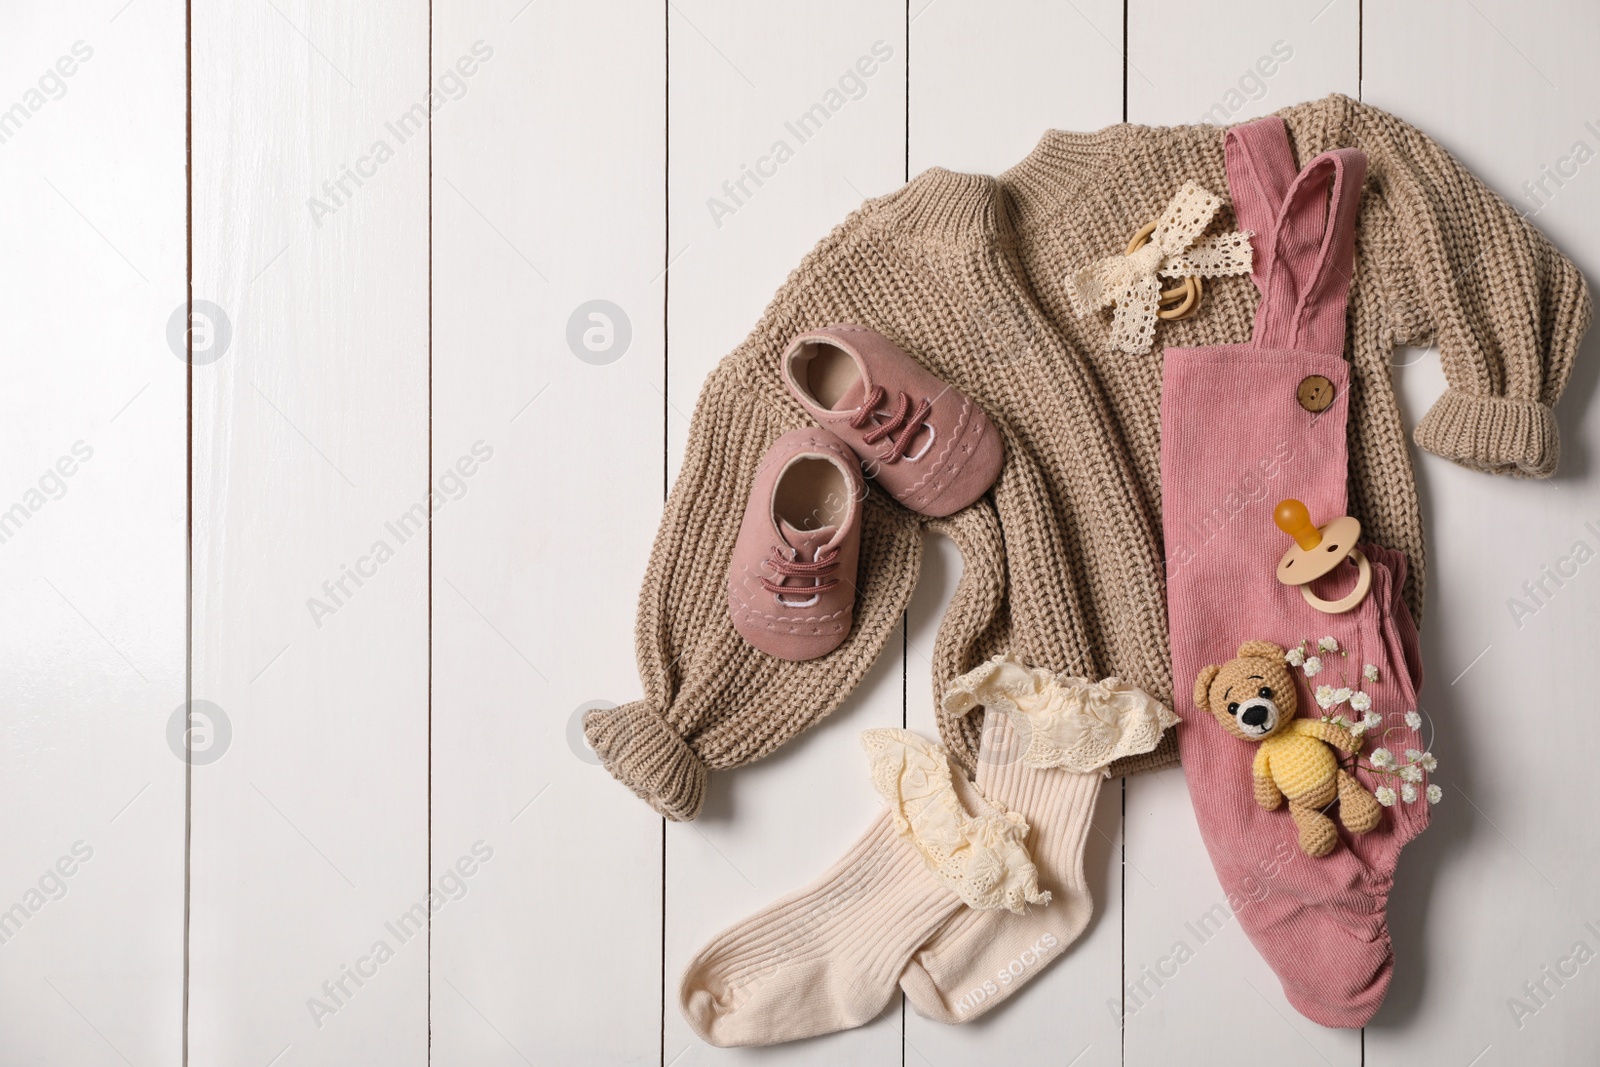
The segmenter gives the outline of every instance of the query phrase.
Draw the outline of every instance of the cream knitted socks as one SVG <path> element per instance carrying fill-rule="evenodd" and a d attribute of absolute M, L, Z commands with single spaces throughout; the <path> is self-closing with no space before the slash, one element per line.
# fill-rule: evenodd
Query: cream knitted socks
<path fill-rule="evenodd" d="M 701 1038 L 717 1046 L 764 1045 L 851 1028 L 872 1020 L 888 1005 L 906 958 L 963 904 L 942 885 L 915 848 L 897 834 L 889 812 L 883 812 L 850 851 L 818 881 L 725 931 L 706 946 L 687 967 L 680 989 L 683 1015 Z"/>
<path fill-rule="evenodd" d="M 1053 895 L 1049 906 L 1018 913 L 964 909 L 953 915 L 937 933 L 914 953 L 900 978 L 901 987 L 918 1014 L 945 1023 L 961 1023 L 980 1016 L 1011 995 L 1063 953 L 1087 925 L 1093 907 L 1082 870 L 1084 847 L 1103 777 L 1100 771 L 1081 773 L 1061 767 L 1034 768 L 1022 762 L 1025 742 L 1007 714 L 991 709 L 986 711 L 976 787 L 990 802 L 1023 817 L 1031 828 L 1027 843 L 1044 887 Z"/>
<path fill-rule="evenodd" d="M 863 735 L 874 783 L 890 808 L 824 878 L 721 934 L 688 965 L 679 994 L 683 1014 L 700 1036 L 717 1046 L 770 1044 L 862 1025 L 886 1008 L 898 983 L 921 1015 L 961 1023 L 989 1010 L 1052 961 L 1081 933 L 1093 910 L 1082 872 L 1083 848 L 1106 765 L 1119 758 L 1151 751 L 1177 717 L 1145 693 L 1112 677 L 1095 683 L 1028 666 L 1009 654 L 996 657 L 948 684 L 943 711 L 958 717 L 983 707 L 985 719 L 976 786 L 952 771 L 947 751 L 905 730 L 872 730 Z"/>
<path fill-rule="evenodd" d="M 686 968 L 679 999 L 684 1017 L 701 1037 L 715 1045 L 764 1045 L 846 1029 L 870 1021 L 888 1005 L 909 956 L 958 910 L 1005 908 L 1018 910 L 1047 900 L 1023 843 L 1028 828 L 1021 820 L 971 798 L 969 808 L 958 795 L 944 750 L 902 730 L 873 730 L 862 737 L 871 758 L 874 784 L 890 805 L 852 849 L 816 883 L 785 898 L 713 939 Z"/>

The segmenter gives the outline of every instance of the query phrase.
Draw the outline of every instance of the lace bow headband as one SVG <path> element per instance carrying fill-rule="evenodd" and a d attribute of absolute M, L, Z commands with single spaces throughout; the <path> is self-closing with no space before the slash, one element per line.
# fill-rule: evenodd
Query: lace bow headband
<path fill-rule="evenodd" d="M 1155 223 L 1148 243 L 1126 254 L 1108 256 L 1067 276 L 1066 290 L 1076 315 L 1081 318 L 1109 304 L 1116 307 L 1107 346 L 1133 355 L 1150 351 L 1162 296 L 1160 278 L 1189 278 L 1233 276 L 1250 273 L 1252 265 L 1251 232 L 1237 230 L 1202 238 L 1223 201 L 1191 180 L 1185 183 Z"/>

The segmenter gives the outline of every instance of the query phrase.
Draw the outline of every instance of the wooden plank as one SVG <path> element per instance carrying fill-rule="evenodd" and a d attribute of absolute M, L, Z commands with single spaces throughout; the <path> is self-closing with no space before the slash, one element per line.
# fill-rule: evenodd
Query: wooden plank
<path fill-rule="evenodd" d="M 913 175 L 930 166 L 997 174 L 1024 159 L 1047 129 L 1094 130 L 1121 117 L 1122 6 L 1104 2 L 1044 9 L 1010 0 L 997 7 L 963 0 L 934 0 L 912 8 L 910 43 L 911 69 L 909 156 Z M 972 1024 L 952 1027 L 906 1014 L 907 1063 L 957 1064 L 990 1058 L 1036 1058 L 1045 1048 L 1056 1061 L 1084 1066 L 1121 1063 L 1120 1018 L 1107 1004 L 1118 996 L 1122 948 L 1121 781 L 1105 783 L 1087 845 L 1085 870 L 1095 902 L 1095 918 L 1073 948 L 991 1014 Z M 961 572 L 960 554 L 947 538 L 930 537 L 922 576 L 908 613 L 908 718 L 913 729 L 935 735 L 931 662 L 936 633 Z"/>
<path fill-rule="evenodd" d="M 1578 542 L 1597 551 L 1595 369 L 1592 339 L 1557 410 L 1563 438 L 1561 468 L 1548 483 L 1491 478 L 1416 452 L 1431 540 L 1423 645 L 1428 677 L 1422 701 L 1437 734 L 1444 799 L 1429 830 L 1407 849 L 1390 904 L 1398 965 L 1389 1000 L 1367 1034 L 1367 1063 L 1380 1065 L 1429 1060 L 1502 1064 L 1582 1062 L 1600 1042 L 1600 987 L 1586 962 L 1600 946 L 1595 906 L 1600 880 L 1592 851 L 1571 847 L 1586 834 L 1584 808 L 1600 789 L 1584 761 L 1600 740 L 1593 718 L 1579 715 L 1564 723 L 1554 745 L 1540 731 L 1506 728 L 1517 709 L 1587 707 L 1600 675 L 1592 650 L 1600 630 L 1600 594 L 1591 563 L 1575 563 Z M 1592 278 L 1600 265 L 1600 177 L 1590 172 L 1600 144 L 1592 102 L 1600 84 L 1585 51 L 1600 30 L 1600 13 L 1573 4 L 1480 2 L 1473 5 L 1369 3 L 1366 8 L 1365 98 L 1427 132 L 1535 223 Z M 1406 351 L 1396 358 L 1405 421 L 1413 425 L 1445 387 L 1436 352 Z"/>
<path fill-rule="evenodd" d="M 13 8 L 0 35 L 0 64 L 9 74 L 0 107 L 0 187 L 9 206 L 3 226 L 8 255 L 0 269 L 8 304 L 0 335 L 7 357 L 6 401 L 0 423 L 0 641 L 4 648 L 6 771 L 0 791 L 8 815 L 0 841 L 0 997 L 5 1005 L 5 1059 L 13 1063 L 179 1062 L 182 1041 L 184 750 L 169 748 L 165 729 L 185 697 L 185 363 L 167 344 L 166 329 L 176 308 L 180 340 L 185 286 L 183 137 L 184 5 L 155 0 L 129 12 L 78 2 Z"/>
<path fill-rule="evenodd" d="M 1360 1063 L 1360 1034 L 1322 1029 L 1297 1014 L 1231 914 L 1201 841 L 1181 771 L 1171 770 L 1127 780 L 1126 981 L 1135 988 L 1125 999 L 1126 1062 L 1131 1065 L 1226 1058 L 1232 1064 L 1303 1062 L 1316 1056 L 1340 1066 Z M 1248 0 L 1200 9 L 1141 3 L 1129 5 L 1129 121 L 1148 124 L 1234 123 L 1335 91 L 1354 96 L 1359 92 L 1359 6 L 1346 2 L 1286 6 Z M 1239 1041 L 1240 1022 L 1249 1019 L 1250 1041 Z M 1188 681 L 1178 680 L 1176 690 L 1185 693 Z"/>
<path fill-rule="evenodd" d="M 931 166 L 995 175 L 1023 160 L 1049 128 L 1088 132 L 1116 122 L 1122 117 L 1122 5 L 1106 0 L 1047 7 L 1015 0 L 983 5 L 970 0 L 924 0 L 911 6 L 911 98 L 909 118 L 909 163 L 912 176 Z"/>
<path fill-rule="evenodd" d="M 664 7 L 636 1 L 559 6 L 481 1 L 434 10 L 434 69 L 474 69 L 459 99 L 437 114 L 434 127 L 434 470 L 440 479 L 480 441 L 493 451 L 434 522 L 433 871 L 435 883 L 480 839 L 495 855 L 433 924 L 432 1021 L 434 1063 L 659 1063 L 660 1036 L 662 819 L 603 770 L 581 739 L 576 710 L 592 700 L 620 703 L 638 692 L 632 632 L 639 585 L 662 502 Z M 596 300 L 609 301 L 610 343 L 571 346 L 570 323 L 586 328 Z"/>
<path fill-rule="evenodd" d="M 194 385 L 193 693 L 219 705 L 232 722 L 232 745 L 224 758 L 193 772 L 190 1045 L 193 1062 L 423 1063 L 427 1057 L 428 947 L 414 923 L 428 911 L 428 531 L 419 524 L 428 502 L 428 4 L 363 2 L 335 7 L 278 0 L 265 5 L 193 5 L 195 293 L 227 310 L 233 343 L 224 357 L 196 370 Z M 469 842 L 440 841 L 440 849 L 465 851 Z"/>
<path fill-rule="evenodd" d="M 852 4 L 832 1 L 803 10 L 767 9 L 757 16 L 746 7 L 724 2 L 673 3 L 669 15 L 669 288 L 668 467 L 677 472 L 690 413 L 704 375 L 746 335 L 775 291 L 808 250 L 864 199 L 899 186 L 904 167 L 904 6 L 883 2 Z M 897 1008 L 862 1029 L 764 1052 L 719 1052 L 694 1037 L 677 1008 L 683 966 L 702 945 L 723 928 L 817 878 L 842 855 L 880 811 L 857 738 L 866 727 L 903 724 L 903 661 L 894 639 L 854 696 L 827 721 L 760 764 L 710 778 L 705 814 L 693 824 L 668 824 L 666 868 L 665 1061 L 682 1067 L 709 1062 L 880 1064 L 901 1062 L 900 1013 Z M 777 139 L 789 142 L 793 154 L 760 187 L 748 182 L 736 203 L 722 187 L 770 152 Z M 834 89 L 849 95 L 824 127 L 799 144 L 785 126 Z M 839 81 L 876 48 L 893 52 L 857 89 Z M 729 215 L 709 208 L 713 198 L 735 210 Z"/>
<path fill-rule="evenodd" d="M 1137 0 L 1129 5 L 1128 120 L 1148 125 L 1227 124 L 1246 121 L 1288 105 L 1339 91 L 1355 98 L 1359 93 L 1360 6 L 1350 0 L 1329 0 L 1291 5 L 1275 4 L 1267 0 L 1231 0 L 1223 4 L 1184 7 Z"/>

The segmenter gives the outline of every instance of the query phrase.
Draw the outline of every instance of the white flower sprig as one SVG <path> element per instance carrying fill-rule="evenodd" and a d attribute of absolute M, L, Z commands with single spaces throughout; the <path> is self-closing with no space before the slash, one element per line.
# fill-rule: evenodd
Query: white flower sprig
<path fill-rule="evenodd" d="M 1391 732 L 1420 731 L 1423 719 L 1415 709 L 1403 714 L 1404 727 L 1393 726 L 1383 730 L 1384 717 L 1372 709 L 1373 702 L 1370 694 L 1347 684 L 1336 686 L 1321 683 L 1314 688 L 1314 698 L 1324 714 L 1319 720 L 1348 730 L 1356 742 L 1356 751 L 1350 755 L 1350 770 L 1361 769 L 1392 782 L 1375 788 L 1374 795 L 1380 804 L 1388 808 L 1398 801 L 1412 803 L 1424 795 L 1429 805 L 1442 801 L 1442 790 L 1437 784 L 1425 783 L 1425 777 L 1437 769 L 1437 761 L 1433 753 L 1406 747 L 1403 760 L 1387 747 L 1379 745 L 1363 760 L 1361 755 L 1367 736 L 1382 731 L 1382 740 Z M 1286 652 L 1285 661 L 1291 667 L 1299 667 L 1308 680 L 1328 670 L 1322 656 L 1349 656 L 1331 635 L 1314 640 L 1307 638 Z M 1368 683 L 1379 681 L 1380 671 L 1374 664 L 1364 664 L 1360 676 Z M 1335 711 L 1342 705 L 1348 705 L 1351 715 Z"/>

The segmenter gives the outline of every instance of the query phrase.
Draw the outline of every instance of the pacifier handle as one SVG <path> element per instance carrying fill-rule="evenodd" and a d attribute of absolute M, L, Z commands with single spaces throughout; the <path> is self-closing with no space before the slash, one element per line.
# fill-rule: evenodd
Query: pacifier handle
<path fill-rule="evenodd" d="M 1353 548 L 1346 559 L 1357 565 L 1358 571 L 1357 581 L 1349 593 L 1336 601 L 1329 601 L 1315 595 L 1311 590 L 1310 583 L 1299 587 L 1306 603 L 1318 611 L 1327 614 L 1344 614 L 1360 604 L 1370 591 L 1372 582 L 1371 564 L 1363 553 Z"/>

